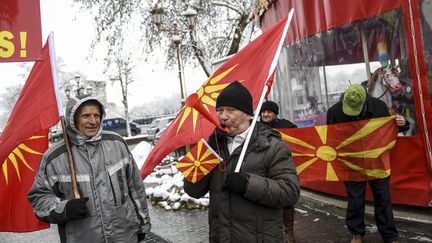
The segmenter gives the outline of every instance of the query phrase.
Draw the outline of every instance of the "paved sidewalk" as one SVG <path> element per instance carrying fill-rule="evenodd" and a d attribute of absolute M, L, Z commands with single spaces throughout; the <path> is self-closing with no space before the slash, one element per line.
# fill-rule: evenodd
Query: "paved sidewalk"
<path fill-rule="evenodd" d="M 143 242 L 146 243 L 193 243 L 208 242 L 208 233 L 207 210 L 190 210 L 168 211 L 156 206 L 154 206 L 148 201 L 150 217 L 151 217 L 152 231 L 148 234 Z M 0 243 L 58 243 L 60 242 L 57 231 L 57 225 L 52 225 L 49 229 L 26 233 L 20 233 L 0 232 Z"/>
<path fill-rule="evenodd" d="M 432 208 L 402 205 L 393 205 L 393 211 L 396 224 L 399 230 L 422 234 L 431 235 L 432 233 Z M 302 188 L 299 203 L 305 205 L 305 207 L 312 209 L 319 212 L 331 214 L 344 219 L 345 218 L 347 202 L 345 198 Z M 365 211 L 365 221 L 374 222 L 374 210 L 373 203 L 367 201 Z"/>
<path fill-rule="evenodd" d="M 152 232 L 173 243 L 195 243 L 208 242 L 208 216 L 207 210 L 190 210 L 168 211 L 157 206 L 153 205 L 149 201 L 149 211 L 152 224 Z"/>
<path fill-rule="evenodd" d="M 170 243 L 170 241 L 168 241 L 162 238 L 158 235 L 157 235 L 152 232 L 151 231 L 148 235 L 147 233 L 145 240 L 140 243 Z"/>
<path fill-rule="evenodd" d="M 349 242 L 350 236 L 344 222 L 344 209 L 346 202 L 340 198 L 336 198 L 309 191 L 302 190 L 302 196 L 296 206 L 295 227 L 295 231 L 298 243 L 322 242 L 329 243 Z M 190 210 L 168 211 L 159 207 L 151 205 L 149 201 L 149 209 L 152 225 L 152 230 L 143 242 L 150 243 L 193 243 L 208 242 L 208 233 L 207 210 Z M 432 221 L 432 211 L 428 208 L 424 208 L 408 207 L 403 210 L 398 206 L 395 211 L 400 238 L 400 243 L 423 242 L 432 242 L 432 224 L 428 223 Z M 51 229 L 28 233 L 0 233 L 0 243 L 59 243 L 57 229 L 54 225 Z M 382 242 L 376 228 L 373 223 L 373 218 L 369 217 L 366 219 L 367 227 L 366 243 Z"/>

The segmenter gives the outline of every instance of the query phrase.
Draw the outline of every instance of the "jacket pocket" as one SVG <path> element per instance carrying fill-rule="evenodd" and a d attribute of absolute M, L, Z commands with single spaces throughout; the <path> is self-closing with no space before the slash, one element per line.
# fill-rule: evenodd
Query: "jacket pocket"
<path fill-rule="evenodd" d="M 118 207 L 122 205 L 124 203 L 125 199 L 125 178 L 123 166 L 123 164 L 121 161 L 117 163 L 108 168 L 107 169 L 107 179 L 112 195 L 114 205 Z"/>

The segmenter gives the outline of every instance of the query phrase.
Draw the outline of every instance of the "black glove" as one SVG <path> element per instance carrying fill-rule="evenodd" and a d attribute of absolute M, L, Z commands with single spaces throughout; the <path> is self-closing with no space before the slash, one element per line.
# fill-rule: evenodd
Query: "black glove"
<path fill-rule="evenodd" d="M 89 214 L 89 211 L 86 205 L 87 200 L 90 198 L 86 197 L 84 198 L 76 199 L 72 199 L 67 202 L 65 206 L 65 210 L 66 216 L 69 220 L 73 220 L 86 218 Z"/>
<path fill-rule="evenodd" d="M 241 195 L 242 195 L 246 192 L 248 181 L 249 176 L 244 174 L 238 173 L 232 173 L 228 174 L 224 184 L 221 188 L 222 191 L 228 191 L 237 193 Z"/>
<path fill-rule="evenodd" d="M 144 240 L 146 235 L 146 233 L 139 233 L 137 234 L 138 238 L 138 242 L 140 242 Z"/>

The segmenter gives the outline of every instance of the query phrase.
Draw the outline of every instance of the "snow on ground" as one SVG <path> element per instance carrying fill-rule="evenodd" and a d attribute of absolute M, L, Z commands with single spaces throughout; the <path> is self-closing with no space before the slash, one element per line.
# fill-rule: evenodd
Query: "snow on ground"
<path fill-rule="evenodd" d="M 296 211 L 302 214 L 308 214 L 308 211 L 303 210 L 298 208 L 295 208 L 295 212 Z"/>
<path fill-rule="evenodd" d="M 208 193 L 203 197 L 199 199 L 192 198 L 183 191 L 183 177 L 182 173 L 178 171 L 175 165 L 180 158 L 176 158 L 168 155 L 161 164 L 156 167 L 150 175 L 145 178 L 143 182 L 145 183 L 147 197 L 149 197 L 152 203 L 168 210 L 176 210 L 182 208 L 194 209 L 197 208 L 203 209 L 209 206 L 209 197 Z M 132 154 L 137 164 L 138 168 L 141 168 L 149 153 L 152 147 L 148 142 L 142 141 L 132 150 Z"/>
<path fill-rule="evenodd" d="M 412 240 L 416 240 L 422 242 L 432 242 L 432 239 L 431 239 L 427 237 L 421 236 L 418 236 L 410 238 Z"/>

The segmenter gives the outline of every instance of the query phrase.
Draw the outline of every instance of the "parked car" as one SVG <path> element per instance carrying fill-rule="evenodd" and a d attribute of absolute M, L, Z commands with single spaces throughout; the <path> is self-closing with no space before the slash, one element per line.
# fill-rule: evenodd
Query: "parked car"
<path fill-rule="evenodd" d="M 51 130 L 49 134 L 49 141 L 52 143 L 54 143 L 62 139 L 63 139 L 63 131 L 61 129 L 57 129 L 55 130 Z"/>
<path fill-rule="evenodd" d="M 168 123 L 162 128 L 154 135 L 153 143 L 156 144 L 157 142 L 161 137 L 164 133 L 167 128 L 168 128 L 172 121 Z"/>
<path fill-rule="evenodd" d="M 149 140 L 153 140 L 155 139 L 155 135 L 164 128 L 168 126 L 167 125 L 175 119 L 175 116 L 170 116 L 168 117 L 164 117 L 155 119 L 150 125 L 150 127 L 147 131 Z"/>
<path fill-rule="evenodd" d="M 153 145 L 155 145 L 159 140 L 171 123 L 170 121 L 165 127 L 164 127 L 154 136 Z M 177 157 L 184 156 L 186 154 L 186 150 L 185 147 L 181 147 L 177 149 L 173 152 L 175 154 L 173 155 Z"/>
<path fill-rule="evenodd" d="M 117 133 L 121 135 L 122 136 L 127 136 L 126 123 L 125 119 L 121 118 L 108 118 L 110 119 L 106 119 L 102 122 L 103 128 L 104 130 L 108 131 L 112 131 Z M 134 136 L 141 133 L 141 130 L 136 123 L 131 122 L 130 125 L 131 135 Z"/>

